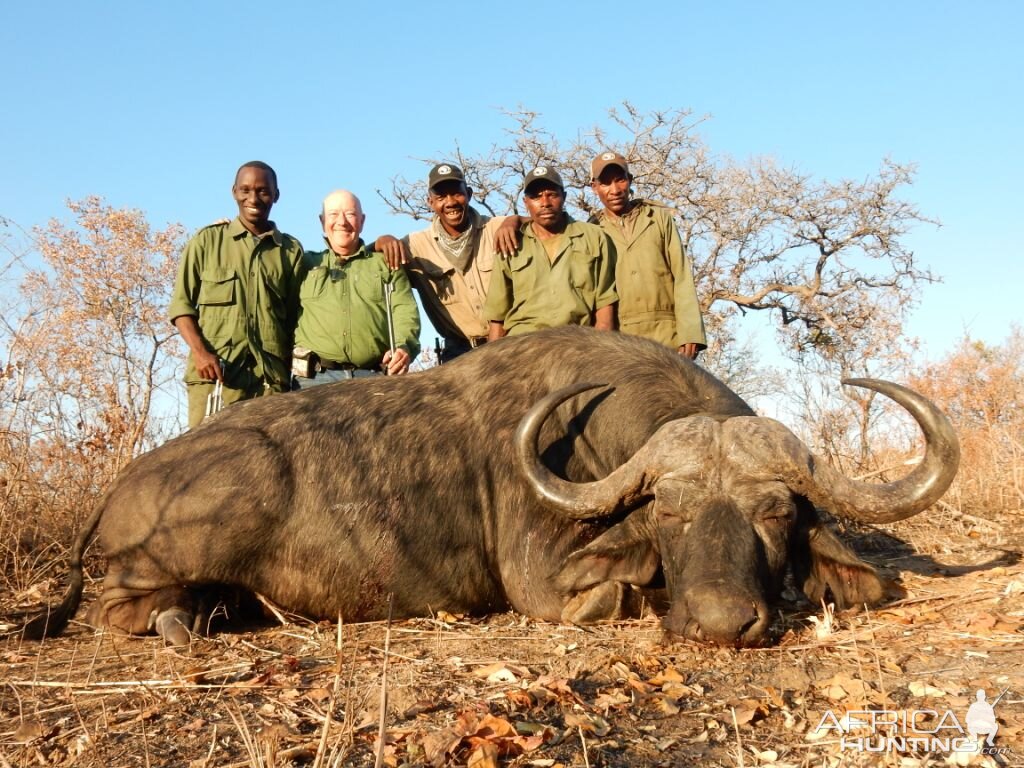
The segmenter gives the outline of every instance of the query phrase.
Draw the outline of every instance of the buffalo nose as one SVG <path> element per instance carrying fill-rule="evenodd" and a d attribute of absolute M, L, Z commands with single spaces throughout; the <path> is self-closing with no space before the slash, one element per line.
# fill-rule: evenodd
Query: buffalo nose
<path fill-rule="evenodd" d="M 721 584 L 699 586 L 687 591 L 686 598 L 691 619 L 687 634 L 694 638 L 722 645 L 742 646 L 755 644 L 762 638 L 769 624 L 767 607 L 762 599 L 736 590 L 726 590 Z"/>

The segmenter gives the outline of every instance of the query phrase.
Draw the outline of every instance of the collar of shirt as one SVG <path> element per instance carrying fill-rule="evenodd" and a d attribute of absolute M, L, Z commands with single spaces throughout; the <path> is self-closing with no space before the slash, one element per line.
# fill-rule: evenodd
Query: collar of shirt
<path fill-rule="evenodd" d="M 369 256 L 371 252 L 367 248 L 362 238 L 358 242 L 359 247 L 354 253 L 343 257 L 333 251 L 327 238 L 324 235 L 323 239 L 327 249 L 321 253 L 321 265 L 331 266 L 336 260 L 343 264 L 353 259 Z"/>
<path fill-rule="evenodd" d="M 649 216 L 653 215 L 650 209 L 648 201 L 640 198 L 632 199 L 630 209 L 625 213 L 621 215 L 617 215 L 607 209 L 603 209 L 592 215 L 589 220 L 590 223 L 598 224 L 603 219 L 622 225 L 631 222 L 640 216 L 642 212 Z"/>
<path fill-rule="evenodd" d="M 581 236 L 579 228 L 575 226 L 576 220 L 567 213 L 565 215 L 566 221 L 566 225 L 562 232 L 558 235 L 564 235 L 568 238 L 573 238 Z M 531 238 L 539 242 L 542 240 L 535 233 L 532 222 L 527 221 L 521 228 L 521 232 L 524 237 Z"/>
<path fill-rule="evenodd" d="M 228 233 L 233 239 L 238 240 L 247 235 L 253 237 L 255 240 L 260 241 L 269 235 L 277 247 L 281 247 L 282 243 L 281 234 L 273 221 L 269 222 L 270 228 L 267 232 L 262 235 L 254 235 L 246 229 L 239 218 L 237 217 L 228 224 Z"/>

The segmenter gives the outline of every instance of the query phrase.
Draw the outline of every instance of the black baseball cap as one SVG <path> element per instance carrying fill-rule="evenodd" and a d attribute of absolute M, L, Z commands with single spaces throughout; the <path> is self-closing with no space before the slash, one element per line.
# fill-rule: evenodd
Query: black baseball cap
<path fill-rule="evenodd" d="M 532 184 L 539 181 L 547 181 L 553 184 L 559 188 L 564 192 L 564 184 L 558 172 L 553 166 L 537 166 L 524 177 L 523 191 L 527 191 Z"/>
<path fill-rule="evenodd" d="M 434 166 L 429 173 L 428 180 L 428 188 L 432 190 L 437 184 L 447 181 L 453 180 L 465 183 L 464 174 L 459 167 L 451 163 L 444 162 Z"/>

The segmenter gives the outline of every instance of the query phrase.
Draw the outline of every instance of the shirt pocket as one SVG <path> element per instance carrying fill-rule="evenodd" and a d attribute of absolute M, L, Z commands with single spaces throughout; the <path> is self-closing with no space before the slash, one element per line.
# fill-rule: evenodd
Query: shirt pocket
<path fill-rule="evenodd" d="M 598 254 L 574 254 L 570 266 L 570 279 L 573 286 L 578 292 L 591 293 L 595 290 L 598 261 Z"/>
<path fill-rule="evenodd" d="M 237 279 L 233 270 L 221 269 L 209 269 L 203 271 L 200 277 L 201 283 L 198 301 L 199 305 L 214 306 L 223 306 L 236 304 L 236 289 Z"/>
<path fill-rule="evenodd" d="M 352 286 L 353 292 L 368 304 L 378 304 L 383 306 L 384 300 L 384 294 L 383 281 L 379 273 L 373 272 L 372 273 L 356 274 L 352 280 Z"/>
<path fill-rule="evenodd" d="M 536 271 L 531 268 L 533 261 L 532 254 L 519 252 L 508 257 L 508 263 L 515 301 L 519 303 L 526 301 L 532 294 L 536 280 Z"/>
<path fill-rule="evenodd" d="M 422 263 L 419 270 L 425 279 L 430 283 L 433 292 L 438 298 L 442 304 L 447 305 L 454 303 L 456 298 L 452 276 L 455 270 L 447 270 L 429 263 Z"/>
<path fill-rule="evenodd" d="M 328 276 L 329 271 L 328 268 L 322 266 L 310 269 L 306 275 L 300 287 L 299 297 L 301 302 L 307 300 L 316 298 L 323 294 Z"/>

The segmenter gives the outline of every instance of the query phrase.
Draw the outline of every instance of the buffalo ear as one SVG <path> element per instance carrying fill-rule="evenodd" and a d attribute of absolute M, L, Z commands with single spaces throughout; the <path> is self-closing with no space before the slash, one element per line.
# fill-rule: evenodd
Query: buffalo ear
<path fill-rule="evenodd" d="M 791 559 L 793 573 L 797 583 L 812 602 L 818 605 L 829 593 L 838 610 L 866 604 L 871 605 L 880 602 L 886 595 L 886 584 L 873 567 L 863 561 L 826 527 L 808 503 L 800 512 Z"/>
<path fill-rule="evenodd" d="M 649 536 L 637 524 L 630 522 L 638 515 L 634 514 L 606 531 L 583 548 L 572 553 L 565 559 L 562 569 L 555 578 L 555 587 L 565 595 L 589 589 L 598 584 L 611 581 L 642 586 L 648 584 L 657 573 L 660 563 L 660 556 Z"/>

